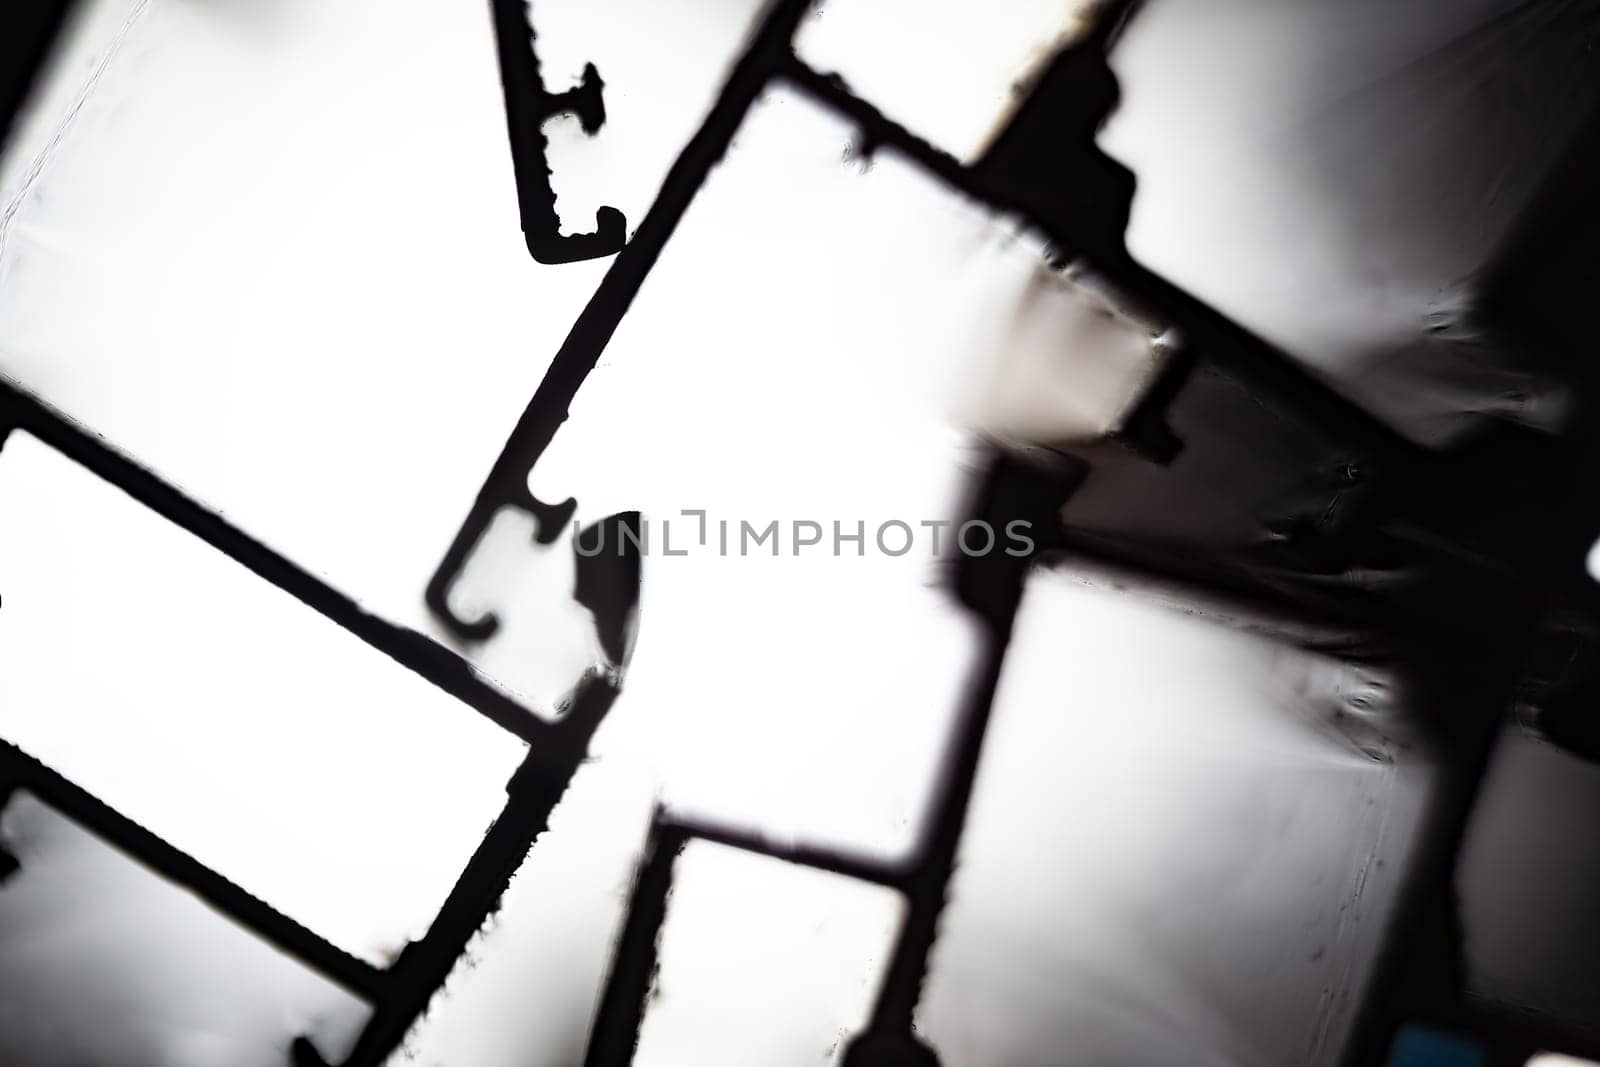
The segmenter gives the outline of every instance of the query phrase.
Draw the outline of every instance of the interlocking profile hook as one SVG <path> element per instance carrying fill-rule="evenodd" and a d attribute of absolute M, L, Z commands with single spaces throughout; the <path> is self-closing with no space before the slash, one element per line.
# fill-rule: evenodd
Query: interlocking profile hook
<path fill-rule="evenodd" d="M 541 77 L 525 0 L 491 0 L 494 25 L 522 228 L 529 253 L 541 264 L 560 264 L 608 256 L 620 250 L 626 242 L 626 221 L 621 211 L 608 205 L 598 208 L 594 233 L 562 234 L 556 208 L 547 154 L 548 142 L 542 128 L 549 119 L 566 113 L 576 117 L 585 133 L 594 135 L 604 123 L 603 81 L 593 63 L 586 64 L 579 85 L 558 94 L 547 91 Z"/>
<path fill-rule="evenodd" d="M 469 558 L 498 511 L 504 506 L 520 510 L 533 517 L 536 525 L 534 543 L 551 545 L 570 521 L 576 509 L 577 500 L 570 498 L 557 504 L 547 504 L 522 487 L 517 491 L 480 496 L 425 590 L 425 602 L 434 615 L 460 639 L 476 642 L 488 641 L 499 630 L 500 620 L 493 611 L 486 611 L 477 618 L 469 619 L 459 615 L 450 602 L 450 593 L 466 567 Z"/>

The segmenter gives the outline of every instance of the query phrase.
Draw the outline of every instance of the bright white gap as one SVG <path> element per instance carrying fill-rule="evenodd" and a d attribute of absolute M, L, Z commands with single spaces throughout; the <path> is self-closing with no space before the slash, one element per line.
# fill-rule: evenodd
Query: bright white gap
<path fill-rule="evenodd" d="M 1405 763 L 1375 762 L 1340 734 L 1337 720 L 1394 713 L 1402 694 L 1382 675 L 1110 591 L 1087 587 L 1070 573 L 1046 571 L 1031 578 L 1010 650 L 918 1022 L 948 1067 L 1038 1062 L 1043 1050 L 1064 1067 L 1118 1063 L 1182 1063 L 1206 1067 L 1276 1063 L 1333 1065 L 1382 933 L 1411 840 L 1425 780 Z"/>
<path fill-rule="evenodd" d="M 461 704 L 31 437 L 14 432 L 0 458 L 0 735 L 205 864 L 350 951 L 379 962 L 423 932 L 505 800 L 504 786 L 524 753 L 523 745 Z"/>
<path fill-rule="evenodd" d="M 799 1067 L 839 1062 L 850 1035 L 867 1022 L 904 905 L 893 891 L 734 849 L 692 843 L 678 860 L 668 914 L 660 942 L 659 968 L 634 1061 L 638 1067 L 762 1064 L 766 1067 Z"/>

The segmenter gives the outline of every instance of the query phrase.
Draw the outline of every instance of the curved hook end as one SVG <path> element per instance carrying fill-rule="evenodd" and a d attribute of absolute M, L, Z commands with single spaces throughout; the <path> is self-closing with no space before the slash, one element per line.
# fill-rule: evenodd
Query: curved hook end
<path fill-rule="evenodd" d="M 627 242 L 626 221 L 622 212 L 614 207 L 602 206 L 596 212 L 596 229 L 593 233 L 565 235 L 555 232 L 525 231 L 526 245 L 533 258 L 540 263 L 550 265 L 569 263 L 613 255 L 621 250 Z"/>

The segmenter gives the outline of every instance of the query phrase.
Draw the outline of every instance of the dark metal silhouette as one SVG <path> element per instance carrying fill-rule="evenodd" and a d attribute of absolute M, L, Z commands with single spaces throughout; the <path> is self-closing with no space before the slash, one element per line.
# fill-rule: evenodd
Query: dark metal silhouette
<path fill-rule="evenodd" d="M 602 94 L 604 84 L 592 62 L 586 65 L 579 86 L 555 95 L 544 88 L 534 47 L 534 34 L 527 19 L 527 0 L 491 0 L 504 97 L 522 224 L 528 250 L 536 261 L 547 264 L 562 264 L 616 254 L 626 242 L 626 223 L 621 211 L 606 205 L 597 210 L 596 230 L 590 234 L 562 235 L 550 178 L 544 122 L 568 112 L 579 119 L 582 129 L 591 136 L 599 131 L 606 118 Z"/>
<path fill-rule="evenodd" d="M 869 1026 L 848 1047 L 850 1067 L 938 1062 L 914 1032 L 913 1018 L 966 812 L 994 692 L 1027 568 L 1056 553 L 1157 574 L 1196 590 L 1372 625 L 1393 648 L 1437 661 L 1461 680 L 1441 688 L 1439 701 L 1465 709 L 1445 725 L 1449 770 L 1346 1057 L 1349 1065 L 1379 1063 L 1398 1025 L 1422 1017 L 1488 1034 L 1503 1060 L 1540 1046 L 1596 1055 L 1594 1038 L 1490 1018 L 1462 1003 L 1450 879 L 1489 748 L 1528 656 L 1546 635 L 1552 606 L 1585 620 L 1579 637 L 1600 631 L 1600 599 L 1582 574 L 1581 554 L 1600 529 L 1600 440 L 1591 428 L 1555 452 L 1559 470 L 1528 486 L 1529 457 L 1549 458 L 1550 449 L 1509 427 L 1449 455 L 1418 448 L 1282 353 L 1133 260 L 1123 242 L 1134 178 L 1095 147 L 1094 134 L 1118 96 L 1105 56 L 1134 3 L 1103 4 L 1092 32 L 1059 53 L 982 159 L 966 167 L 795 57 L 791 41 L 810 0 L 776 0 L 700 129 L 684 148 L 631 242 L 621 213 L 602 207 L 594 234 L 560 234 L 541 124 L 570 111 L 591 134 L 603 124 L 602 82 L 591 64 L 578 87 L 556 95 L 544 89 L 521 0 L 491 0 L 523 230 L 530 254 L 545 264 L 616 255 L 496 460 L 424 595 L 431 610 L 462 639 L 482 641 L 496 633 L 496 618 L 459 619 L 448 605 L 449 591 L 496 512 L 509 506 L 535 517 L 538 541 L 551 544 L 572 519 L 575 501 L 546 504 L 527 491 L 528 477 L 701 186 L 763 90 L 779 80 L 858 126 L 864 150 L 892 149 L 947 186 L 1023 220 L 1066 260 L 1085 261 L 1115 294 L 1181 334 L 1180 351 L 1122 431 L 1121 440 L 1148 463 L 1170 464 L 1185 448 L 1165 416 L 1198 367 L 1227 375 L 1279 412 L 1338 441 L 1346 454 L 1329 493 L 1340 506 L 1285 525 L 1273 543 L 1247 559 L 1199 558 L 1073 528 L 1067 502 L 1085 467 L 1076 457 L 1055 456 L 1041 466 L 997 455 L 980 490 L 974 514 L 1000 524 L 1021 516 L 1058 535 L 1031 559 L 963 559 L 951 590 L 984 624 L 987 649 L 959 716 L 916 851 L 896 865 L 831 850 L 774 845 L 749 832 L 657 815 L 587 1054 L 590 1067 L 629 1063 L 638 1037 L 675 857 L 691 839 L 716 842 L 897 889 L 909 905 Z M 392 1052 L 498 901 L 564 791 L 617 692 L 612 680 L 590 675 L 564 720 L 544 725 L 437 642 L 382 620 L 26 394 L 0 383 L 0 433 L 24 429 L 532 745 L 528 759 L 507 786 L 509 800 L 425 936 L 382 971 L 349 956 L 10 746 L 0 745 L 0 798 L 22 787 L 372 1005 L 376 1011 L 345 1067 L 374 1067 Z M 1401 590 L 1331 589 L 1308 579 L 1397 550 L 1386 531 L 1397 524 L 1424 530 L 1443 544 L 1469 537 L 1475 554 L 1467 562 L 1430 560 L 1435 578 Z M 1539 334 L 1528 278 L 1550 241 L 1530 235 L 1485 283 L 1483 310 L 1510 331 Z M 580 567 L 581 598 L 597 612 L 607 657 L 620 663 L 639 573 L 636 557 L 607 582 Z M 1593 152 L 1573 161 L 1524 230 L 1546 235 L 1593 184 Z M 1595 743 L 1594 715 L 1558 699 L 1539 718 L 1544 727 L 1579 751 Z M 1482 530 L 1482 501 L 1514 499 L 1522 527 Z M 32 70 L 65 4 L 56 3 L 27 49 Z M 304 1039 L 291 1052 L 298 1067 L 323 1063 Z M 1548 349 L 1571 351 L 1571 338 L 1541 336 Z M 0 104 L 13 113 L 26 78 Z M 16 867 L 0 853 L 0 879 Z"/>
<path fill-rule="evenodd" d="M 594 233 L 569 235 L 560 233 L 543 124 L 551 118 L 567 112 L 576 116 L 585 132 L 594 135 L 604 123 L 603 82 L 592 62 L 586 65 L 579 86 L 555 95 L 543 87 L 525 0 L 491 0 L 492 11 L 523 234 L 530 254 L 541 264 L 560 264 L 615 255 L 627 243 L 625 216 L 614 207 L 599 207 Z M 536 543 L 551 545 L 570 521 L 577 504 L 572 499 L 551 505 L 537 499 L 522 481 L 490 474 L 495 492 L 486 486 L 425 591 L 426 602 L 435 615 L 461 639 L 482 642 L 495 635 L 499 621 L 492 612 L 472 621 L 459 617 L 449 603 L 449 594 L 493 514 L 504 506 L 524 511 L 536 520 Z"/>

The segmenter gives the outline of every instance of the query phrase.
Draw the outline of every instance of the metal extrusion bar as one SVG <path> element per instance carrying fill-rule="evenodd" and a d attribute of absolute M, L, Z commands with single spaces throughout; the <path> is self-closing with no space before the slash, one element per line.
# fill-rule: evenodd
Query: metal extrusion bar
<path fill-rule="evenodd" d="M 373 1002 L 382 995 L 387 985 L 384 972 L 340 949 L 97 799 L 91 794 L 12 745 L 0 741 L 0 784 L 9 789 L 23 789 L 174 884 L 183 887 L 314 971 L 355 995 Z"/>
<path fill-rule="evenodd" d="M 499 906 L 503 893 L 547 823 L 587 750 L 588 738 L 615 701 L 616 687 L 598 675 L 590 675 L 568 718 L 582 739 L 555 752 L 532 752 L 507 786 L 509 801 L 472 857 L 424 938 L 408 946 L 387 973 L 386 994 L 375 1003 L 376 1011 L 341 1067 L 378 1067 L 395 1050 L 461 958 L 469 942 Z M 303 1041 L 296 1046 L 297 1067 L 325 1067 L 326 1062 Z"/>
<path fill-rule="evenodd" d="M 506 731 L 530 743 L 544 742 L 563 725 L 547 725 L 486 680 L 462 657 L 420 633 L 383 620 L 145 468 L 11 384 L 0 379 L 0 427 L 24 430 L 301 602 L 409 670 L 468 705 Z"/>
<path fill-rule="evenodd" d="M 706 178 L 726 152 L 749 109 L 788 55 L 794 30 L 809 7 L 809 0 L 777 0 L 745 54 L 737 61 L 708 116 L 671 167 L 655 199 L 633 237 L 618 254 L 558 350 L 546 374 L 507 439 L 452 542 L 426 588 L 426 602 L 437 617 L 465 640 L 485 640 L 496 632 L 498 620 L 491 614 L 472 620 L 461 619 L 449 606 L 449 594 L 494 516 L 504 507 L 518 507 L 540 519 L 540 539 L 552 539 L 556 531 L 547 527 L 567 520 L 574 502 L 551 506 L 532 497 L 527 488 L 529 474 L 567 417 L 570 404 L 593 369 Z"/>

